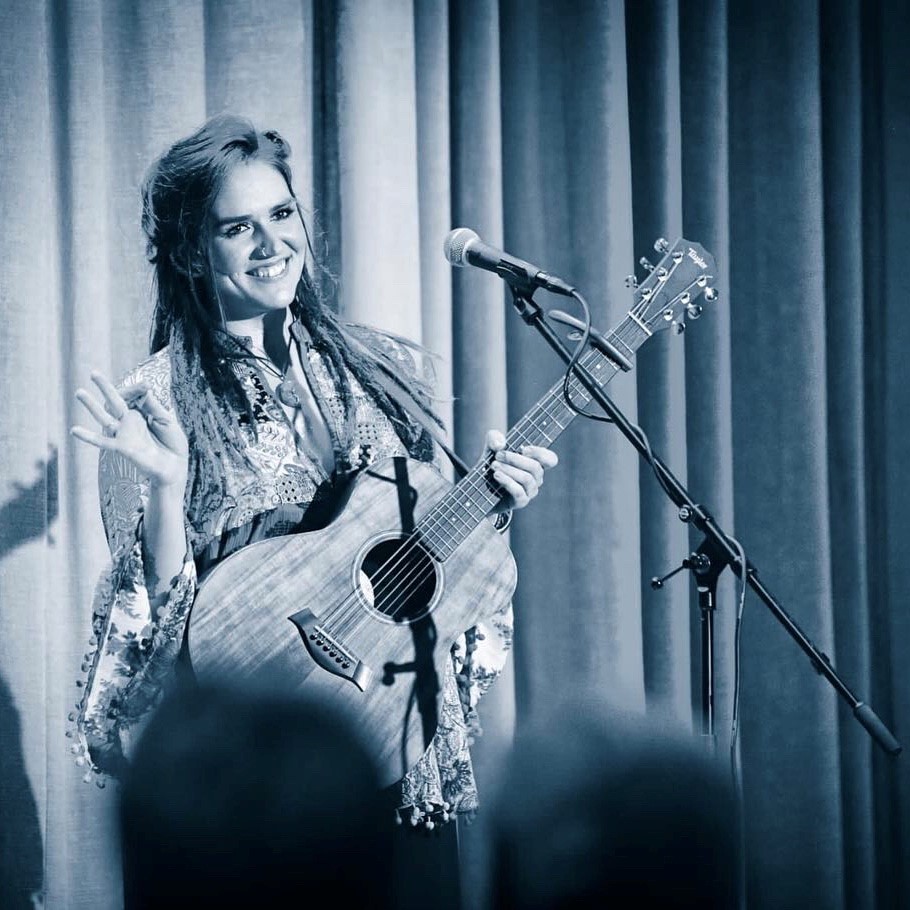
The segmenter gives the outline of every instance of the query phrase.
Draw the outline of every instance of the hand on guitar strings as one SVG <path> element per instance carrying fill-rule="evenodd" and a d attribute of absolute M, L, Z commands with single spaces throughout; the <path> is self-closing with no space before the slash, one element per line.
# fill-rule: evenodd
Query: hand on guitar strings
<path fill-rule="evenodd" d="M 492 513 L 497 513 L 525 507 L 538 493 L 543 483 L 545 471 L 556 466 L 558 462 L 558 456 L 550 449 L 538 446 L 526 445 L 515 451 L 506 448 L 506 439 L 503 433 L 497 430 L 491 430 L 487 432 L 485 456 L 489 453 L 492 478 L 507 494 L 494 509 Z"/>
<path fill-rule="evenodd" d="M 99 430 L 76 425 L 70 431 L 73 436 L 100 449 L 108 449 L 119 453 L 131 462 L 158 487 L 186 483 L 188 455 L 187 438 L 174 414 L 162 406 L 148 387 L 142 384 L 130 385 L 121 392 L 101 373 L 93 370 L 91 377 L 101 397 L 82 388 L 77 389 L 75 396 L 97 423 Z"/>

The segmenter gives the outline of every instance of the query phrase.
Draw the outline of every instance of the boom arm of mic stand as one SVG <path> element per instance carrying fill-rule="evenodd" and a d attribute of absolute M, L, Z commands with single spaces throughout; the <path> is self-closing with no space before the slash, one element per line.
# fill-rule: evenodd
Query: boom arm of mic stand
<path fill-rule="evenodd" d="M 741 567 L 738 552 L 707 510 L 693 501 L 684 487 L 657 456 L 650 453 L 655 467 L 663 479 L 668 494 L 680 512 L 680 516 L 694 525 L 711 541 L 713 552 L 721 554 L 723 561 L 740 572 L 744 568 L 748 584 L 789 634 L 803 650 L 818 673 L 824 676 L 851 708 L 855 717 L 885 752 L 893 756 L 900 754 L 902 746 L 872 709 L 856 697 L 836 673 L 828 656 L 820 652 L 759 579 L 757 569 L 747 560 L 746 567 Z M 626 418 L 585 368 L 577 362 L 572 369 L 580 382 L 644 458 L 648 459 L 648 450 Z M 513 285 L 509 284 L 514 306 L 524 322 L 534 327 L 567 365 L 572 361 L 571 353 L 544 320 L 541 307 Z"/>

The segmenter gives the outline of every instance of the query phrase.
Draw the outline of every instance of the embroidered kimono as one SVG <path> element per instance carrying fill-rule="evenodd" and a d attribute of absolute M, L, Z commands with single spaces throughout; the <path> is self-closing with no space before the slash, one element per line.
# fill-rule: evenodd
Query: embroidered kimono
<path fill-rule="evenodd" d="M 95 586 L 90 651 L 85 656 L 79 706 L 69 719 L 75 724 L 73 750 L 77 763 L 86 767 L 85 780 L 103 786 L 109 776 L 116 778 L 129 760 L 132 745 L 173 675 L 200 572 L 245 543 L 305 527 L 324 490 L 378 460 L 401 454 L 431 462 L 435 456 L 430 435 L 415 426 L 409 451 L 389 419 L 349 374 L 356 407 L 347 424 L 344 405 L 327 361 L 314 345 L 297 346 L 297 364 L 311 388 L 335 447 L 335 477 L 330 477 L 318 456 L 309 453 L 293 420 L 265 386 L 265 377 L 248 361 L 234 367 L 252 406 L 254 426 L 241 419 L 249 457 L 241 459 L 226 451 L 216 452 L 224 479 L 219 496 L 203 483 L 195 496 L 211 500 L 187 502 L 186 528 L 189 551 L 181 572 L 173 580 L 164 602 L 152 609 L 146 588 L 140 526 L 149 483 L 122 456 L 103 450 L 99 462 L 100 505 L 112 559 Z M 426 819 L 431 808 L 447 805 L 450 812 L 473 813 L 478 803 L 469 747 L 477 731 L 476 702 L 502 670 L 511 641 L 511 608 L 489 618 L 455 643 L 443 683 L 443 697 L 437 733 L 425 755 L 401 783 L 401 805 L 416 820 Z M 171 409 L 174 374 L 167 348 L 142 363 L 122 380 L 120 387 L 144 382 L 164 407 Z M 393 359 L 405 379 L 417 375 L 414 359 L 405 347 L 382 334 L 359 327 L 358 336 Z"/>

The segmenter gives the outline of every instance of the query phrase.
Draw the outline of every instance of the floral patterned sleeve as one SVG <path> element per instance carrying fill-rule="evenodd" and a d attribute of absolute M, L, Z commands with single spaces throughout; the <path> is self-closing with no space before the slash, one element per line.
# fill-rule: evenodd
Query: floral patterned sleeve
<path fill-rule="evenodd" d="M 119 777 L 130 754 L 130 745 L 160 696 L 165 679 L 173 667 L 181 643 L 180 632 L 196 591 L 195 563 L 189 554 L 179 575 L 173 579 L 167 596 L 152 609 L 145 583 L 141 535 L 142 513 L 148 490 L 147 482 L 123 456 L 103 450 L 99 460 L 99 488 L 103 523 L 112 557 L 96 584 L 92 608 L 92 633 L 82 667 L 85 677 L 77 682 L 82 694 L 75 713 L 69 716 L 75 725 L 73 750 L 77 763 L 86 767 L 85 780 L 104 785 L 105 776 Z"/>

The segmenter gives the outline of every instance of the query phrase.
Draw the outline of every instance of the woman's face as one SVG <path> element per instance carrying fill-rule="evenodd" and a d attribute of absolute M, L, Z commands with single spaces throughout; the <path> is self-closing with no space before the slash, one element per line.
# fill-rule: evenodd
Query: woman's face
<path fill-rule="evenodd" d="M 272 165 L 256 159 L 250 159 L 234 166 L 228 173 L 211 211 L 209 255 L 225 320 L 247 319 L 287 307 L 293 300 L 303 267 L 307 240 L 303 224 L 296 203 L 281 173 Z"/>

